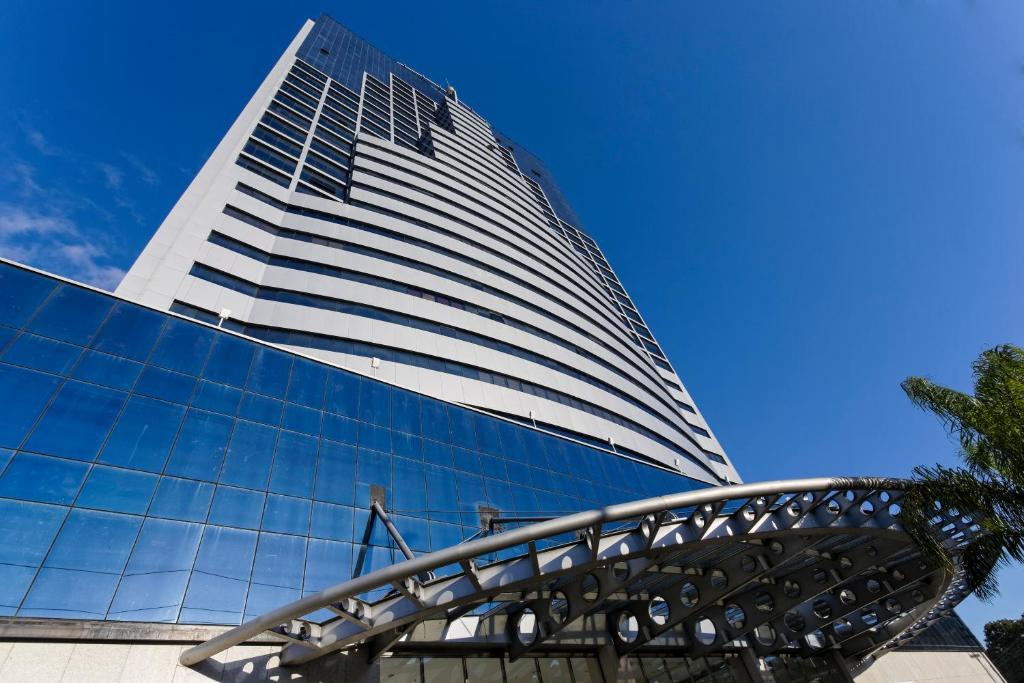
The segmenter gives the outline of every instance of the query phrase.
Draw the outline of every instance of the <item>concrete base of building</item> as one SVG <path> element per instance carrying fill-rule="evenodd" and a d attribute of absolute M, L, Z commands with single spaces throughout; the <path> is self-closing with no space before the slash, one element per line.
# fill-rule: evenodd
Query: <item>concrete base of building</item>
<path fill-rule="evenodd" d="M 990 682 L 1005 683 L 1005 680 L 983 652 L 972 651 L 896 651 L 887 654 L 873 663 L 865 670 L 855 677 L 856 683 L 985 683 Z"/>

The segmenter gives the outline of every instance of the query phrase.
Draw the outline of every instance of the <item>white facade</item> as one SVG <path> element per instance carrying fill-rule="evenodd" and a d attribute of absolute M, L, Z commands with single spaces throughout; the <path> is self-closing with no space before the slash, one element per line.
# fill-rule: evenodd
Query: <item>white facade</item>
<path fill-rule="evenodd" d="M 316 24 L 310 20 L 297 35 L 123 280 L 116 293 L 142 303 L 212 320 L 229 310 L 225 325 L 439 398 L 505 415 L 651 459 L 675 471 L 711 484 L 740 479 L 694 402 L 650 334 L 595 242 L 557 214 L 531 169 L 522 168 L 487 122 L 450 93 L 408 84 L 392 71 L 386 82 L 365 73 L 358 93 L 296 56 Z"/>

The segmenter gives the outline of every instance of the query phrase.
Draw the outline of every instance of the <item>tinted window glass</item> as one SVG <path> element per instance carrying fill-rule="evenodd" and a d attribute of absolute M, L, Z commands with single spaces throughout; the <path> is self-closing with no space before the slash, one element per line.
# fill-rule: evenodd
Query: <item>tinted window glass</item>
<path fill-rule="evenodd" d="M 265 493 L 232 487 L 218 486 L 210 513 L 209 522 L 213 524 L 242 528 L 259 529 L 265 500 Z"/>
<path fill-rule="evenodd" d="M 347 505 L 353 505 L 354 488 L 353 483 L 355 468 L 355 447 L 347 445 L 323 441 L 321 445 L 319 463 L 316 473 L 316 479 L 315 498 L 319 500 Z"/>
<path fill-rule="evenodd" d="M 296 358 L 290 383 L 288 388 L 287 401 L 318 409 L 322 407 L 325 389 L 327 372 L 324 366 L 305 359 Z"/>
<path fill-rule="evenodd" d="M 233 432 L 227 455 L 220 479 L 220 482 L 255 489 L 265 489 L 267 485 L 277 437 L 277 430 L 263 425 L 242 421 L 238 421 Z"/>
<path fill-rule="evenodd" d="M 215 488 L 213 484 L 169 477 L 162 477 L 149 513 L 150 515 L 182 520 L 202 522 L 206 520 Z"/>
<path fill-rule="evenodd" d="M 196 407 L 233 416 L 237 411 L 243 393 L 238 389 L 221 384 L 204 380 L 199 382 L 199 387 L 191 404 Z"/>
<path fill-rule="evenodd" d="M 29 450 L 83 460 L 93 460 L 119 412 L 126 394 L 109 389 L 69 380 L 60 390 L 52 405 L 47 410 L 25 446 Z"/>
<path fill-rule="evenodd" d="M 307 497 L 312 494 L 314 476 L 317 460 L 317 442 L 315 438 L 289 432 L 282 432 L 278 444 L 270 487 L 272 492 Z"/>
<path fill-rule="evenodd" d="M 185 412 L 184 407 L 145 397 L 131 396 L 100 456 L 100 461 L 124 467 L 155 472 L 162 471 Z"/>
<path fill-rule="evenodd" d="M 270 396 L 283 397 L 286 393 L 292 360 L 291 356 L 280 351 L 263 347 L 257 347 L 253 361 L 246 389 Z"/>
<path fill-rule="evenodd" d="M 282 401 L 252 393 L 244 392 L 239 411 L 239 417 L 276 426 L 280 423 L 282 407 Z"/>
<path fill-rule="evenodd" d="M 78 506 L 111 511 L 142 514 L 146 511 L 156 486 L 158 477 L 152 474 L 101 466 L 96 466 L 92 470 L 76 502 Z"/>
<path fill-rule="evenodd" d="M 66 514 L 66 508 L 7 500 L 0 500 L 0 614 L 11 615 L 16 611 L 35 573 Z M 4 281 L 0 276 L 0 287 Z"/>
<path fill-rule="evenodd" d="M 248 375 L 254 349 L 253 345 L 237 338 L 222 334 L 217 336 L 204 371 L 203 376 L 213 381 L 230 385 L 236 387 L 243 387 Z"/>
<path fill-rule="evenodd" d="M 232 424 L 232 420 L 224 416 L 190 409 L 186 417 L 166 468 L 168 474 L 216 482 L 219 474 Z"/>
<path fill-rule="evenodd" d="M 0 323 L 16 327 L 21 327 L 35 313 L 39 306 L 56 286 L 56 282 L 30 272 L 5 264 L 0 264 Z"/>
<path fill-rule="evenodd" d="M 84 353 L 71 375 L 78 379 L 122 390 L 128 390 L 134 385 L 144 366 L 133 361 L 104 353 L 89 350 Z"/>
<path fill-rule="evenodd" d="M 245 601 L 257 538 L 256 532 L 210 526 L 206 528 L 186 595 L 180 619 L 181 623 L 212 623 L 231 624 L 240 622 Z"/>
<path fill-rule="evenodd" d="M 164 323 L 166 317 L 160 313 L 126 303 L 117 303 L 92 344 L 95 348 L 108 353 L 141 361 L 148 357 Z"/>
<path fill-rule="evenodd" d="M 281 533 L 305 535 L 309 528 L 310 510 L 311 504 L 309 499 L 272 494 L 267 497 L 262 526 L 262 530 Z"/>
<path fill-rule="evenodd" d="M 55 458 L 18 453 L 0 477 L 0 496 L 52 503 L 70 504 L 76 495 L 88 468 L 88 464 Z"/>
<path fill-rule="evenodd" d="M 5 401 L 4 410 L 0 410 L 0 446 L 15 447 L 19 446 L 56 389 L 60 380 L 56 377 L 36 372 L 0 364 L 0 395 L 9 397 L 18 396 L 18 401 Z"/>
<path fill-rule="evenodd" d="M 325 403 L 325 408 L 331 412 L 353 418 L 357 416 L 359 389 L 359 381 L 357 377 L 349 373 L 338 370 L 333 370 L 329 373 Z"/>
<path fill-rule="evenodd" d="M 59 374 L 65 373 L 74 363 L 81 351 L 80 347 L 31 334 L 23 333 L 14 339 L 3 355 L 3 361 L 12 364 Z"/>
<path fill-rule="evenodd" d="M 58 291 L 49 298 L 29 325 L 28 329 L 44 336 L 82 345 L 86 345 L 106 316 L 112 305 L 111 299 L 97 293 L 69 285 L 61 285 Z"/>
<path fill-rule="evenodd" d="M 162 399 L 181 404 L 188 404 L 194 390 L 196 382 L 195 377 L 147 365 L 135 388 L 136 393 Z"/>
<path fill-rule="evenodd" d="M 151 358 L 150 362 L 169 369 L 194 375 L 198 375 L 205 362 L 214 333 L 210 330 L 182 320 L 169 319 Z"/>

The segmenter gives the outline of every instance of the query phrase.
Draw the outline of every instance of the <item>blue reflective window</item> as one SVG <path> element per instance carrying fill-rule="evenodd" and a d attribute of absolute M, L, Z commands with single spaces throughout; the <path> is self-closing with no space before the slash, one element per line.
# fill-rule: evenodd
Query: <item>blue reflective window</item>
<path fill-rule="evenodd" d="M 350 373 L 339 370 L 332 370 L 329 375 L 327 385 L 327 392 L 325 400 L 325 409 L 331 412 L 353 418 L 357 416 L 359 391 L 359 378 Z"/>
<path fill-rule="evenodd" d="M 385 525 L 371 510 L 357 507 L 354 511 L 354 539 L 363 544 L 386 547 L 394 547 L 394 542 Z"/>
<path fill-rule="evenodd" d="M 4 362 L 57 374 L 64 374 L 72 365 L 78 357 L 81 351 L 80 347 L 27 333 L 21 333 L 11 344 L 4 353 L 2 358 Z"/>
<path fill-rule="evenodd" d="M 438 400 L 421 397 L 421 410 L 422 432 L 424 437 L 434 440 L 449 443 L 451 439 L 446 405 Z"/>
<path fill-rule="evenodd" d="M 504 421 L 497 421 L 498 429 L 500 433 L 503 451 L 506 459 L 516 462 L 525 462 L 524 447 L 520 437 L 523 430 L 519 427 Z"/>
<path fill-rule="evenodd" d="M 309 591 L 319 591 L 338 583 L 348 580 L 352 577 L 352 544 L 316 539 L 309 539 L 306 562 L 304 590 Z"/>
<path fill-rule="evenodd" d="M 6 449 L 0 449 L 0 475 L 2 475 L 5 468 L 12 458 L 14 452 L 10 450 Z"/>
<path fill-rule="evenodd" d="M 93 460 L 115 420 L 126 397 L 124 393 L 80 382 L 68 381 L 64 385 L 30 437 L 25 447 L 28 450 L 83 460 Z"/>
<path fill-rule="evenodd" d="M 22 453 L 18 453 L 0 478 L 0 496 L 51 503 L 71 504 L 88 470 L 88 465 L 84 463 Z"/>
<path fill-rule="evenodd" d="M 430 547 L 428 524 L 427 520 L 421 517 L 415 517 L 397 514 L 391 516 L 393 522 L 407 544 L 415 552 L 430 552 Z"/>
<path fill-rule="evenodd" d="M 323 424 L 322 429 L 324 438 L 354 445 L 357 441 L 357 432 L 359 423 L 354 420 L 327 412 L 323 414 Z"/>
<path fill-rule="evenodd" d="M 482 469 L 480 462 L 480 454 L 476 451 L 467 450 L 462 448 L 453 448 L 455 467 L 461 470 L 475 474 L 482 474 Z"/>
<path fill-rule="evenodd" d="M 271 396 L 280 397 L 285 396 L 292 362 L 292 356 L 281 351 L 264 347 L 257 347 L 246 386 L 247 390 Z"/>
<path fill-rule="evenodd" d="M 310 497 L 313 491 L 314 475 L 316 470 L 318 441 L 314 438 L 290 432 L 282 432 L 278 444 L 269 491 L 296 496 Z"/>
<path fill-rule="evenodd" d="M 185 412 L 184 407 L 145 397 L 131 396 L 100 456 L 100 462 L 136 469 L 154 472 L 162 471 Z"/>
<path fill-rule="evenodd" d="M 42 561 L 67 512 L 67 508 L 9 500 L 0 500 L 0 615 L 9 616 L 15 613 L 39 565 Z M 2 273 L 0 269 L 0 287 L 3 283 Z"/>
<path fill-rule="evenodd" d="M 316 473 L 315 499 L 319 500 L 351 506 L 353 504 L 354 488 L 353 483 L 355 471 L 355 447 L 347 445 L 323 441 L 320 448 L 319 463 Z"/>
<path fill-rule="evenodd" d="M 443 549 L 461 543 L 463 538 L 462 528 L 457 525 L 434 521 L 429 522 L 430 531 L 431 549 L 435 551 Z"/>
<path fill-rule="evenodd" d="M 163 314 L 124 302 L 116 304 L 113 310 L 96 337 L 92 347 L 117 356 L 122 356 L 142 362 L 148 357 L 166 319 Z"/>
<path fill-rule="evenodd" d="M 420 399 L 418 395 L 404 390 L 394 389 L 392 397 L 392 425 L 394 429 L 404 432 L 419 435 L 421 430 L 420 423 Z"/>
<path fill-rule="evenodd" d="M 218 383 L 202 380 L 192 402 L 194 407 L 234 416 L 238 409 L 242 396 L 241 390 Z"/>
<path fill-rule="evenodd" d="M 224 416 L 189 409 L 166 468 L 168 474 L 215 482 L 219 474 L 233 420 Z"/>
<path fill-rule="evenodd" d="M 244 386 L 249 372 L 255 345 L 249 342 L 224 334 L 216 335 L 216 340 L 203 373 L 204 377 L 212 381 L 240 388 Z"/>
<path fill-rule="evenodd" d="M 205 363 L 215 332 L 186 321 L 175 319 L 169 319 L 153 353 L 150 362 L 165 368 L 197 376 Z"/>
<path fill-rule="evenodd" d="M 480 506 L 490 506 L 490 502 L 487 497 L 482 476 L 456 470 L 456 479 L 459 495 L 459 509 L 462 513 L 462 523 L 466 526 L 479 526 L 480 522 L 479 513 Z"/>
<path fill-rule="evenodd" d="M 267 498 L 261 530 L 280 533 L 306 535 L 309 529 L 310 511 L 311 501 L 307 498 L 297 498 L 289 496 L 270 494 Z"/>
<path fill-rule="evenodd" d="M 259 529 L 264 505 L 265 493 L 237 488 L 222 486 L 218 486 L 210 513 L 209 522 L 213 524 L 240 528 Z"/>
<path fill-rule="evenodd" d="M 426 516 L 427 502 L 425 483 L 425 468 L 422 462 L 408 460 L 396 457 L 393 461 L 393 488 L 389 491 L 391 504 L 395 511 L 410 513 L 417 512 L 422 516 Z"/>
<path fill-rule="evenodd" d="M 388 426 L 390 422 L 391 402 L 391 387 L 381 382 L 371 381 L 361 381 L 358 415 L 360 420 L 377 425 Z"/>
<path fill-rule="evenodd" d="M 19 446 L 56 389 L 60 381 L 57 377 L 0 364 L 0 395 L 9 397 L 18 396 L 18 401 L 5 401 L 4 410 L 0 410 L 0 446 L 15 447 Z"/>
<path fill-rule="evenodd" d="M 315 436 L 319 436 L 320 430 L 321 412 L 319 411 L 289 403 L 285 403 L 282 424 L 285 429 L 296 431 Z"/>
<path fill-rule="evenodd" d="M 246 419 L 276 426 L 280 423 L 282 408 L 282 401 L 253 393 L 245 392 L 238 412 L 239 416 Z"/>
<path fill-rule="evenodd" d="M 23 616 L 49 616 L 54 617 L 100 619 L 104 617 L 141 524 L 141 517 L 80 510 L 72 510 L 30 591 L 19 614 Z"/>
<path fill-rule="evenodd" d="M 429 515 L 430 519 L 459 524 L 461 520 L 458 503 L 458 495 L 454 470 L 428 465 L 427 470 L 427 489 L 430 493 L 430 510 Z"/>
<path fill-rule="evenodd" d="M 508 473 L 506 469 L 504 460 L 497 457 L 484 454 L 480 454 L 479 458 L 482 468 L 483 473 L 485 476 L 504 480 L 508 478 Z"/>
<path fill-rule="evenodd" d="M 162 477 L 149 514 L 153 516 L 190 521 L 202 522 L 206 520 L 215 488 L 213 484 L 169 477 Z"/>
<path fill-rule="evenodd" d="M 176 619 L 198 548 L 202 530 L 202 525 L 147 518 L 127 565 L 120 585 L 109 610 L 108 619 L 155 622 L 172 622 Z"/>
<path fill-rule="evenodd" d="M 132 389 L 144 366 L 133 361 L 97 351 L 87 350 L 82 356 L 72 374 L 74 378 L 122 390 Z"/>
<path fill-rule="evenodd" d="M 17 332 L 10 328 L 0 325 L 0 351 L 2 351 L 12 339 L 16 336 Z"/>
<path fill-rule="evenodd" d="M 452 447 L 448 444 L 427 440 L 423 440 L 422 445 L 422 459 L 428 463 L 450 467 L 454 466 L 454 456 Z"/>
<path fill-rule="evenodd" d="M 0 264 L 0 319 L 6 325 L 21 327 L 34 313 L 56 286 L 54 281 L 39 275 L 5 264 Z"/>
<path fill-rule="evenodd" d="M 196 379 L 188 375 L 151 366 L 147 366 L 143 372 L 135 388 L 135 393 L 162 399 L 181 404 L 188 404 L 196 385 Z"/>
<path fill-rule="evenodd" d="M 339 540 L 350 540 L 353 536 L 353 511 L 351 507 L 319 502 L 313 502 L 310 536 Z"/>
<path fill-rule="evenodd" d="M 183 623 L 197 623 L 236 624 L 240 622 L 245 602 L 257 538 L 257 532 L 211 526 L 207 526 L 205 530 L 179 620 Z"/>
<path fill-rule="evenodd" d="M 260 533 L 252 575 L 252 584 L 246 606 L 246 618 L 251 618 L 298 598 L 302 583 L 305 563 L 306 537 Z"/>
<path fill-rule="evenodd" d="M 480 444 L 480 450 L 486 453 L 494 455 L 502 455 L 503 451 L 500 439 L 498 425 L 496 420 L 484 415 L 476 414 L 474 418 L 476 429 Z"/>
<path fill-rule="evenodd" d="M 364 448 L 384 452 L 391 452 L 390 434 L 390 430 L 382 427 L 362 422 L 358 426 L 358 445 Z"/>
<path fill-rule="evenodd" d="M 113 300 L 103 295 L 71 285 L 61 285 L 58 290 L 48 299 L 26 329 L 45 336 L 81 345 L 86 345 L 111 308 Z"/>
<path fill-rule="evenodd" d="M 267 487 L 277 439 L 278 431 L 268 426 L 239 420 L 235 425 L 224 466 L 220 478 L 220 482 L 250 488 L 263 490 Z"/>
<path fill-rule="evenodd" d="M 380 486 L 387 490 L 391 490 L 391 455 L 363 449 L 359 449 L 357 458 L 355 502 L 359 506 L 369 506 L 371 492 L 370 487 L 374 485 Z"/>
<path fill-rule="evenodd" d="M 327 370 L 325 366 L 306 359 L 296 358 L 292 372 L 291 380 L 288 388 L 287 401 L 319 410 L 322 407 L 326 384 Z"/>
<path fill-rule="evenodd" d="M 452 443 L 458 446 L 471 449 L 476 449 L 479 447 L 475 429 L 475 414 L 468 410 L 459 407 L 451 406 L 449 410 L 451 425 Z"/>
<path fill-rule="evenodd" d="M 401 432 L 392 431 L 391 435 L 392 451 L 395 455 L 412 459 L 422 460 L 422 438 Z"/>
<path fill-rule="evenodd" d="M 91 471 L 83 489 L 76 502 L 77 506 L 111 511 L 142 514 L 146 512 L 157 483 L 157 475 L 96 465 Z"/>

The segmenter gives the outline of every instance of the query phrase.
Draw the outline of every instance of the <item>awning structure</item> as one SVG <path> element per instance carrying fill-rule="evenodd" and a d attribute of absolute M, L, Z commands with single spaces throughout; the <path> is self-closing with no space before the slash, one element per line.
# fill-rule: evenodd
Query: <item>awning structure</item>
<path fill-rule="evenodd" d="M 536 648 L 612 646 L 619 657 L 647 649 L 699 656 L 746 649 L 761 657 L 777 654 L 811 654 L 831 649 L 850 666 L 901 643 L 949 612 L 967 594 L 961 578 L 926 562 L 899 522 L 899 506 L 905 482 L 887 479 L 821 478 L 718 487 L 647 499 L 569 515 L 478 538 L 360 576 L 274 610 L 183 652 L 180 663 L 189 666 L 265 632 L 283 641 L 282 664 L 301 664 L 335 651 L 360 647 L 376 658 L 396 645 L 500 650 L 515 660 Z M 936 510 L 933 532 L 955 552 L 980 530 L 972 519 L 953 510 Z"/>

